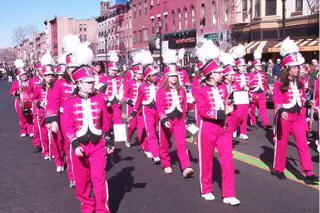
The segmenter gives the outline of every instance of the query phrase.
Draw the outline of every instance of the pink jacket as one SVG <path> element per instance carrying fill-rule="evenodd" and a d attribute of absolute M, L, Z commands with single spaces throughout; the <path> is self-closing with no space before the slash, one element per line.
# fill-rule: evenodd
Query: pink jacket
<path fill-rule="evenodd" d="M 89 140 L 93 143 L 95 143 L 100 139 L 102 135 L 107 133 L 112 127 L 112 116 L 110 112 L 108 112 L 103 96 L 96 95 L 90 96 L 86 98 L 82 98 L 78 95 L 68 99 L 63 103 L 64 107 L 64 112 L 65 134 L 71 143 L 74 149 L 82 144 L 88 144 Z"/>
<path fill-rule="evenodd" d="M 118 76 L 114 78 L 109 77 L 111 76 L 106 76 L 106 75 L 100 78 L 100 82 L 104 82 L 108 84 L 108 86 L 105 92 L 106 97 L 109 102 L 118 102 L 115 100 L 118 100 L 122 98 L 121 96 L 120 98 L 122 91 L 121 92 L 121 88 L 123 81 L 122 83 L 122 78 L 119 76 Z M 114 88 L 115 86 L 115 90 Z"/>
<path fill-rule="evenodd" d="M 37 76 L 34 77 L 29 80 L 29 89 L 31 94 L 35 94 L 34 93 L 37 87 L 39 87 L 41 82 L 40 83 L 40 78 Z"/>
<path fill-rule="evenodd" d="M 63 113 L 64 109 L 62 106 L 65 100 L 72 96 L 73 91 L 75 86 L 74 86 L 72 82 L 68 82 L 64 79 L 61 79 L 56 81 L 54 85 L 53 90 L 50 96 L 48 96 L 47 102 L 47 109 L 45 117 L 49 123 L 57 120 L 57 117 L 59 113 Z"/>
<path fill-rule="evenodd" d="M 225 107 L 227 102 L 228 96 L 227 87 L 226 89 L 225 85 L 220 85 L 216 87 L 211 86 L 207 84 L 199 88 L 199 89 L 195 98 L 198 109 L 198 111 L 201 117 L 205 119 L 216 120 L 221 120 L 225 118 Z M 214 97 L 218 97 L 217 101 Z"/>
<path fill-rule="evenodd" d="M 125 81 L 124 92 L 124 100 L 130 105 L 134 105 L 137 99 L 138 95 L 138 89 L 141 84 L 141 82 L 132 79 L 126 82 Z"/>
<path fill-rule="evenodd" d="M 187 108 L 187 104 L 185 90 L 182 86 L 178 92 L 176 89 L 170 89 L 166 90 L 163 88 L 161 88 L 157 91 L 156 96 L 156 105 L 160 120 L 162 120 L 166 118 L 171 113 L 175 113 L 175 109 L 176 110 L 181 114 L 183 118 L 186 116 Z"/>
<path fill-rule="evenodd" d="M 17 96 L 15 95 L 19 92 L 20 94 L 20 92 L 24 95 L 31 99 L 31 95 L 33 94 L 30 93 L 29 86 L 29 82 L 28 80 L 24 82 L 23 82 L 19 80 L 18 80 L 13 83 L 10 91 L 9 94 L 13 96 Z M 21 94 L 20 95 L 21 97 Z"/>
<path fill-rule="evenodd" d="M 250 74 L 250 81 L 249 85 L 251 92 L 256 92 L 260 90 L 260 89 L 266 92 L 268 92 L 268 89 L 266 79 L 266 74 L 263 72 L 254 72 Z M 259 74 L 261 77 L 261 86 L 259 83 Z"/>
<path fill-rule="evenodd" d="M 196 93 L 199 88 L 198 88 L 201 83 L 201 81 L 204 77 L 202 76 L 198 76 L 200 77 L 194 77 L 191 85 L 192 93 L 193 97 L 197 96 L 196 95 Z"/>
<path fill-rule="evenodd" d="M 151 105 L 155 104 L 156 97 L 156 93 L 158 89 L 158 84 L 151 84 L 145 81 L 145 82 L 141 83 L 143 84 L 139 87 L 138 92 L 138 97 L 134 107 L 134 111 L 138 111 L 140 107 L 141 103 L 143 105 Z"/>
<path fill-rule="evenodd" d="M 182 69 L 180 69 L 179 72 L 179 82 L 181 86 L 185 86 L 186 83 L 190 83 L 190 80 L 186 70 Z"/>
<path fill-rule="evenodd" d="M 239 83 L 242 89 L 245 86 L 249 87 L 250 79 L 251 81 L 250 74 L 242 74 L 244 75 L 237 73 L 236 73 L 234 77 L 234 82 Z"/>

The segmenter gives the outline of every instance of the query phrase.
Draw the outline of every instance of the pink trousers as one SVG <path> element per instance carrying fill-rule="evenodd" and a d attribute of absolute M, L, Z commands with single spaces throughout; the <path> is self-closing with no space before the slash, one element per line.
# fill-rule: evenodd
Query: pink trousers
<path fill-rule="evenodd" d="M 146 140 L 144 147 L 149 146 L 150 151 L 155 159 L 156 156 L 157 157 L 159 157 L 159 146 L 156 131 L 158 123 L 158 119 L 157 112 L 155 108 L 152 108 L 144 106 L 142 108 L 142 112 L 144 121 L 144 125 L 146 132 Z M 147 151 L 146 148 L 145 151 Z"/>
<path fill-rule="evenodd" d="M 33 117 L 31 113 L 24 115 L 23 114 L 21 111 L 20 103 L 18 99 L 15 99 L 15 107 L 18 115 L 20 126 L 20 134 L 33 134 Z"/>
<path fill-rule="evenodd" d="M 250 103 L 250 115 L 251 123 L 252 125 L 256 125 L 256 116 L 255 112 L 257 105 L 258 107 L 260 116 L 262 120 L 264 126 L 267 125 L 269 125 L 268 114 L 266 104 L 266 96 L 264 92 L 260 92 L 262 93 L 253 93 L 251 105 Z"/>

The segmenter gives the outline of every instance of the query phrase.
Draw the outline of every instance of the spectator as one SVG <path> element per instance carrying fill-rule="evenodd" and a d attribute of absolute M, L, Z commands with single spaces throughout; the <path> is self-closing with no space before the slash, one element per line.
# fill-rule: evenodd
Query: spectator
<path fill-rule="evenodd" d="M 267 74 L 271 76 L 272 76 L 272 71 L 274 64 L 272 59 L 269 59 L 266 65 Z"/>
<path fill-rule="evenodd" d="M 281 59 L 277 59 L 277 63 L 275 64 L 274 65 L 272 71 L 272 73 L 275 79 L 277 79 L 280 73 L 281 69 L 280 65 L 281 61 Z"/>

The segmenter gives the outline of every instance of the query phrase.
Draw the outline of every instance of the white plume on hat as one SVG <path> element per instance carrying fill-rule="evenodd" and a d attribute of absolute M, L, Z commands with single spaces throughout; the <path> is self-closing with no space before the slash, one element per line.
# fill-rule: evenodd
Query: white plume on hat
<path fill-rule="evenodd" d="M 171 64 L 175 64 L 178 60 L 177 53 L 176 51 L 171 49 L 167 49 L 162 55 L 163 59 L 163 63 L 167 64 L 167 65 Z"/>
<path fill-rule="evenodd" d="M 177 58 L 178 56 L 178 59 L 182 60 L 184 56 L 185 52 L 185 49 L 183 48 L 181 49 L 179 49 L 178 54 Z"/>
<path fill-rule="evenodd" d="M 304 64 L 305 63 L 305 59 L 300 52 L 299 54 L 298 52 L 297 56 L 297 60 L 300 65 Z"/>
<path fill-rule="evenodd" d="M 294 41 L 289 38 L 291 37 L 287 37 L 283 42 L 281 45 L 280 50 L 280 55 L 283 57 L 289 54 L 296 53 L 300 52 L 299 51 L 299 49 L 297 45 Z"/>
<path fill-rule="evenodd" d="M 246 51 L 244 46 L 240 44 L 240 45 L 237 46 L 232 53 L 233 57 L 236 59 L 242 58 L 246 55 Z"/>
<path fill-rule="evenodd" d="M 219 57 L 219 55 L 220 49 L 210 40 L 205 40 L 203 44 L 198 48 L 197 47 L 196 54 L 197 56 L 200 61 L 207 61 L 211 59 L 215 59 Z"/>
<path fill-rule="evenodd" d="M 22 59 L 16 59 L 14 62 L 15 65 L 17 69 L 22 69 L 24 67 L 24 63 Z"/>
<path fill-rule="evenodd" d="M 196 50 L 195 53 L 198 58 L 199 61 L 205 61 L 205 55 L 204 48 L 201 48 L 201 45 L 200 47 L 196 46 Z"/>
<path fill-rule="evenodd" d="M 255 50 L 254 53 L 254 59 L 261 59 L 262 57 L 262 55 L 260 51 L 259 50 Z"/>
<path fill-rule="evenodd" d="M 66 64 L 66 58 L 67 54 L 65 53 L 63 54 L 61 54 L 58 60 L 58 63 L 61 64 Z"/>
<path fill-rule="evenodd" d="M 219 60 L 222 64 L 223 66 L 227 66 L 229 65 L 234 66 L 235 64 L 235 62 L 233 56 L 231 54 L 221 51 L 219 55 Z"/>
<path fill-rule="evenodd" d="M 43 55 L 40 60 L 42 66 L 53 65 L 54 63 L 54 61 L 51 55 L 49 54 L 51 53 L 47 53 Z"/>
<path fill-rule="evenodd" d="M 63 37 L 63 47 L 66 51 L 68 53 L 73 53 L 77 47 L 78 46 L 82 43 L 81 42 L 78 35 L 69 34 Z"/>
<path fill-rule="evenodd" d="M 110 62 L 112 62 L 117 63 L 119 60 L 119 58 L 116 52 L 117 51 L 112 50 L 114 51 L 110 51 L 109 54 L 109 56 L 108 57 Z"/>
<path fill-rule="evenodd" d="M 146 65 L 152 64 L 154 61 L 153 57 L 152 56 L 150 51 L 148 50 L 143 50 L 145 51 L 140 51 L 142 52 L 138 54 L 140 55 L 139 57 L 140 59 L 139 60 L 141 64 L 141 65 L 145 66 Z"/>
<path fill-rule="evenodd" d="M 87 46 L 91 43 L 85 42 L 83 43 L 82 43 L 76 47 L 73 54 L 74 56 L 75 61 L 74 62 L 79 65 L 91 65 L 91 64 L 93 60 L 94 56 L 93 51 Z"/>

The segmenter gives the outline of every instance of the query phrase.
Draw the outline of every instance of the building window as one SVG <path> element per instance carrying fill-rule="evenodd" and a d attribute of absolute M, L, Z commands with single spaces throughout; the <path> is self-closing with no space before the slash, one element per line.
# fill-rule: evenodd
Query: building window
<path fill-rule="evenodd" d="M 205 5 L 204 2 L 201 6 L 201 17 L 205 17 Z"/>
<path fill-rule="evenodd" d="M 148 2 L 146 0 L 145 2 L 144 13 L 147 14 L 148 6 Z"/>
<path fill-rule="evenodd" d="M 215 1 L 212 1 L 212 24 L 216 24 L 217 23 L 216 16 L 216 10 L 217 12 L 216 7 Z"/>
<path fill-rule="evenodd" d="M 157 4 L 159 5 L 160 4 L 160 0 L 157 0 Z"/>
<path fill-rule="evenodd" d="M 296 11 L 302 11 L 303 9 L 303 0 L 296 0 Z"/>
<path fill-rule="evenodd" d="M 133 16 L 135 19 L 136 15 L 136 5 L 133 5 Z"/>
<path fill-rule="evenodd" d="M 165 31 L 167 34 L 168 30 L 168 16 L 166 15 L 164 15 L 164 23 Z"/>
<path fill-rule="evenodd" d="M 276 15 L 276 7 L 277 1 L 275 0 L 266 0 L 266 16 L 272 15 Z"/>
<path fill-rule="evenodd" d="M 175 25 L 175 13 L 176 12 L 172 11 L 172 32 L 174 32 L 176 30 Z"/>
<path fill-rule="evenodd" d="M 157 18 L 157 22 L 158 26 L 157 29 L 157 33 L 161 33 L 159 31 L 159 25 L 161 18 L 159 15 Z M 162 29 L 161 28 L 161 30 L 162 30 Z"/>
<path fill-rule="evenodd" d="M 83 31 L 86 32 L 87 30 L 87 25 L 85 24 L 83 24 Z"/>
<path fill-rule="evenodd" d="M 192 15 L 192 28 L 195 28 L 195 10 L 193 6 L 192 7 L 191 9 L 192 13 L 191 11 Z"/>
<path fill-rule="evenodd" d="M 185 9 L 185 29 L 189 28 L 188 27 L 188 12 L 186 7 Z"/>
<path fill-rule="evenodd" d="M 151 21 L 152 29 L 152 33 L 153 35 L 155 31 L 154 30 L 154 19 L 152 17 Z"/>
<path fill-rule="evenodd" d="M 148 41 L 148 29 L 144 29 L 144 41 Z"/>
<path fill-rule="evenodd" d="M 139 16 L 143 15 L 142 14 L 142 6 L 140 2 L 139 4 Z"/>
<path fill-rule="evenodd" d="M 83 42 L 82 35 L 80 35 L 79 38 L 81 42 Z"/>
<path fill-rule="evenodd" d="M 178 13 L 178 30 L 180 31 L 182 29 L 181 22 L 181 11 L 179 8 Z"/>
<path fill-rule="evenodd" d="M 84 35 L 83 38 L 84 41 L 87 41 L 87 35 Z"/>
<path fill-rule="evenodd" d="M 260 0 L 256 0 L 255 5 L 255 17 L 260 17 Z"/>
<path fill-rule="evenodd" d="M 82 32 L 82 24 L 79 24 L 79 31 Z"/>
<path fill-rule="evenodd" d="M 143 39 L 142 34 L 142 30 L 139 30 L 139 42 L 142 42 Z"/>
<path fill-rule="evenodd" d="M 228 16 L 229 6 L 229 0 L 225 0 L 225 4 L 224 17 L 225 22 L 229 21 L 228 20 Z"/>
<path fill-rule="evenodd" d="M 137 31 L 133 32 L 133 42 L 136 43 L 137 41 L 137 32 L 135 32 Z"/>

